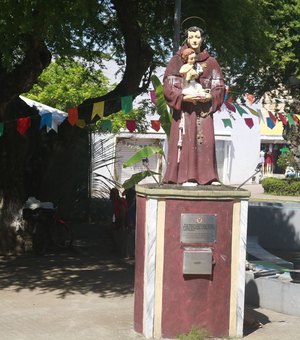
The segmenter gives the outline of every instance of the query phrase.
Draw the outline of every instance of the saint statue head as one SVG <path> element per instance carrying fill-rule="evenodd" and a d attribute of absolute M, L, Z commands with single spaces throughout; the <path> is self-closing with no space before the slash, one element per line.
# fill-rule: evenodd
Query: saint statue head
<path fill-rule="evenodd" d="M 192 26 L 185 31 L 185 35 L 186 41 L 188 46 L 193 49 L 196 53 L 199 52 L 204 41 L 205 35 L 204 30 L 199 27 L 195 26 Z"/>

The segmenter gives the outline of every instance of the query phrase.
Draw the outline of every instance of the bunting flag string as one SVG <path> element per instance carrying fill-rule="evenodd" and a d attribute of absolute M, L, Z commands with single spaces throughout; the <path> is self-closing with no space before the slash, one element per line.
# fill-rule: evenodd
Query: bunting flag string
<path fill-rule="evenodd" d="M 266 122 L 260 109 L 253 109 L 248 105 L 235 103 L 231 94 L 229 87 L 224 96 L 224 105 L 228 111 L 229 119 L 222 119 L 224 126 L 232 128 L 232 120 L 236 120 L 236 117 L 232 114 L 238 112 L 240 116 L 252 114 L 264 122 L 269 128 L 273 129 L 277 121 L 276 115 L 269 111 L 268 112 L 269 117 L 266 117 Z M 112 131 L 112 122 L 108 119 L 102 119 L 104 116 L 105 101 L 101 101 L 92 104 L 91 121 L 95 119 L 97 115 L 101 121 L 100 125 L 103 131 Z M 58 118 L 49 112 L 44 112 L 40 114 L 40 129 L 46 127 L 48 133 L 51 129 L 58 132 L 58 127 L 66 117 L 64 116 Z M 79 108 L 85 106 L 91 106 L 91 104 L 86 104 L 79 107 L 73 107 L 68 109 L 68 121 L 72 127 L 75 125 L 80 128 L 84 128 L 87 124 L 85 119 L 79 119 Z M 31 119 L 35 119 L 37 117 L 28 117 L 11 120 L 13 121 L 17 121 L 17 130 L 21 135 L 25 133 L 30 126 Z M 283 113 L 278 113 L 278 119 L 285 125 L 289 124 L 290 125 L 299 124 L 299 119 L 295 114 Z M 128 113 L 133 109 L 133 95 L 129 95 L 127 96 L 121 97 L 121 108 L 123 112 Z M 129 119 L 126 122 L 126 127 L 130 132 L 134 132 L 137 127 L 137 121 Z M 151 120 L 150 122 L 152 130 L 159 131 L 161 127 L 160 120 Z M 254 124 L 253 119 L 249 117 L 243 119 L 245 123 L 251 130 Z M 251 105 L 255 102 L 255 97 L 250 94 L 246 94 L 247 103 Z M 150 98 L 152 103 L 156 104 L 156 97 L 155 90 L 150 90 Z M 4 125 L 8 122 L 0 122 L 0 138 L 4 132 Z M 109 98 L 108 102 L 116 98 Z"/>

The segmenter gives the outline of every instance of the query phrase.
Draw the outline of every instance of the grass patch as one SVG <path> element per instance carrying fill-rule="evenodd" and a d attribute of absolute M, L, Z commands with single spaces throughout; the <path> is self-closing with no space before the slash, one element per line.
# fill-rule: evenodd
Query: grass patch
<path fill-rule="evenodd" d="M 192 329 L 189 333 L 177 335 L 177 339 L 182 340 L 203 340 L 208 339 L 208 333 L 205 329 L 197 328 L 192 328 Z"/>

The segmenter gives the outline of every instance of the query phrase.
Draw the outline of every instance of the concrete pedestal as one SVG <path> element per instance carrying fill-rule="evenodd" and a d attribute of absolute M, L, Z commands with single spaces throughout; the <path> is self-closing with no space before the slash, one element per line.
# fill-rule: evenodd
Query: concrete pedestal
<path fill-rule="evenodd" d="M 230 187 L 218 187 L 208 186 L 186 187 L 171 185 L 165 185 L 161 187 L 154 185 L 136 186 L 137 198 L 137 220 L 135 286 L 134 325 L 135 330 L 148 338 L 174 338 L 179 334 L 188 332 L 194 327 L 206 329 L 211 336 L 222 337 L 236 337 L 243 334 L 246 243 L 248 201 L 250 193 L 244 190 L 237 191 Z M 196 237 L 194 242 L 191 238 L 187 241 L 183 236 L 182 215 L 189 216 L 200 216 L 199 221 L 201 227 L 206 227 L 202 222 L 202 216 L 214 219 L 211 225 L 215 232 L 215 236 Z M 186 254 L 191 250 L 205 254 L 193 263 L 194 274 L 184 274 L 183 259 L 188 259 L 190 254 Z M 212 254 L 212 262 L 208 261 Z"/>

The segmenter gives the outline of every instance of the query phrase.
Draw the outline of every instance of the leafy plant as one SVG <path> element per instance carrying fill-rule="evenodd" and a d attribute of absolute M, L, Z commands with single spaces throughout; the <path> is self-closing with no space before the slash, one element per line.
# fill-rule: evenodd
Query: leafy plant
<path fill-rule="evenodd" d="M 294 158 L 293 154 L 291 152 L 287 152 L 282 154 L 278 157 L 277 164 L 279 168 L 284 170 L 287 166 L 291 166 L 297 169 L 297 163 Z"/>
<path fill-rule="evenodd" d="M 262 185 L 264 189 L 265 193 L 277 195 L 282 196 L 299 196 L 300 194 L 300 179 L 281 179 L 270 177 L 266 178 L 264 178 L 261 182 Z"/>
<path fill-rule="evenodd" d="M 158 77 L 154 75 L 151 78 L 153 86 L 155 90 L 156 98 L 155 108 L 160 117 L 161 126 L 168 137 L 170 133 L 171 121 L 171 115 L 164 97 L 163 91 L 163 87 Z M 155 154 L 160 154 L 164 156 L 163 148 L 151 146 L 146 147 L 141 149 L 135 154 L 127 161 L 123 165 L 123 167 L 127 167 L 139 162 Z M 158 173 L 152 172 L 148 167 L 147 170 L 133 175 L 132 174 L 131 178 L 124 182 L 123 185 L 125 189 L 133 186 L 138 183 L 146 177 L 151 176 L 156 180 L 153 175 Z"/>
<path fill-rule="evenodd" d="M 155 90 L 156 98 L 156 103 L 155 105 L 158 115 L 159 113 L 161 125 L 167 136 L 169 137 L 172 118 L 164 97 L 163 90 L 163 86 L 159 79 L 156 75 L 152 75 L 151 79 L 153 86 Z"/>
<path fill-rule="evenodd" d="M 207 331 L 203 329 L 197 328 L 192 328 L 192 329 L 189 333 L 185 334 L 181 334 L 177 336 L 177 339 L 182 340 L 203 340 L 207 339 L 208 335 Z"/>

